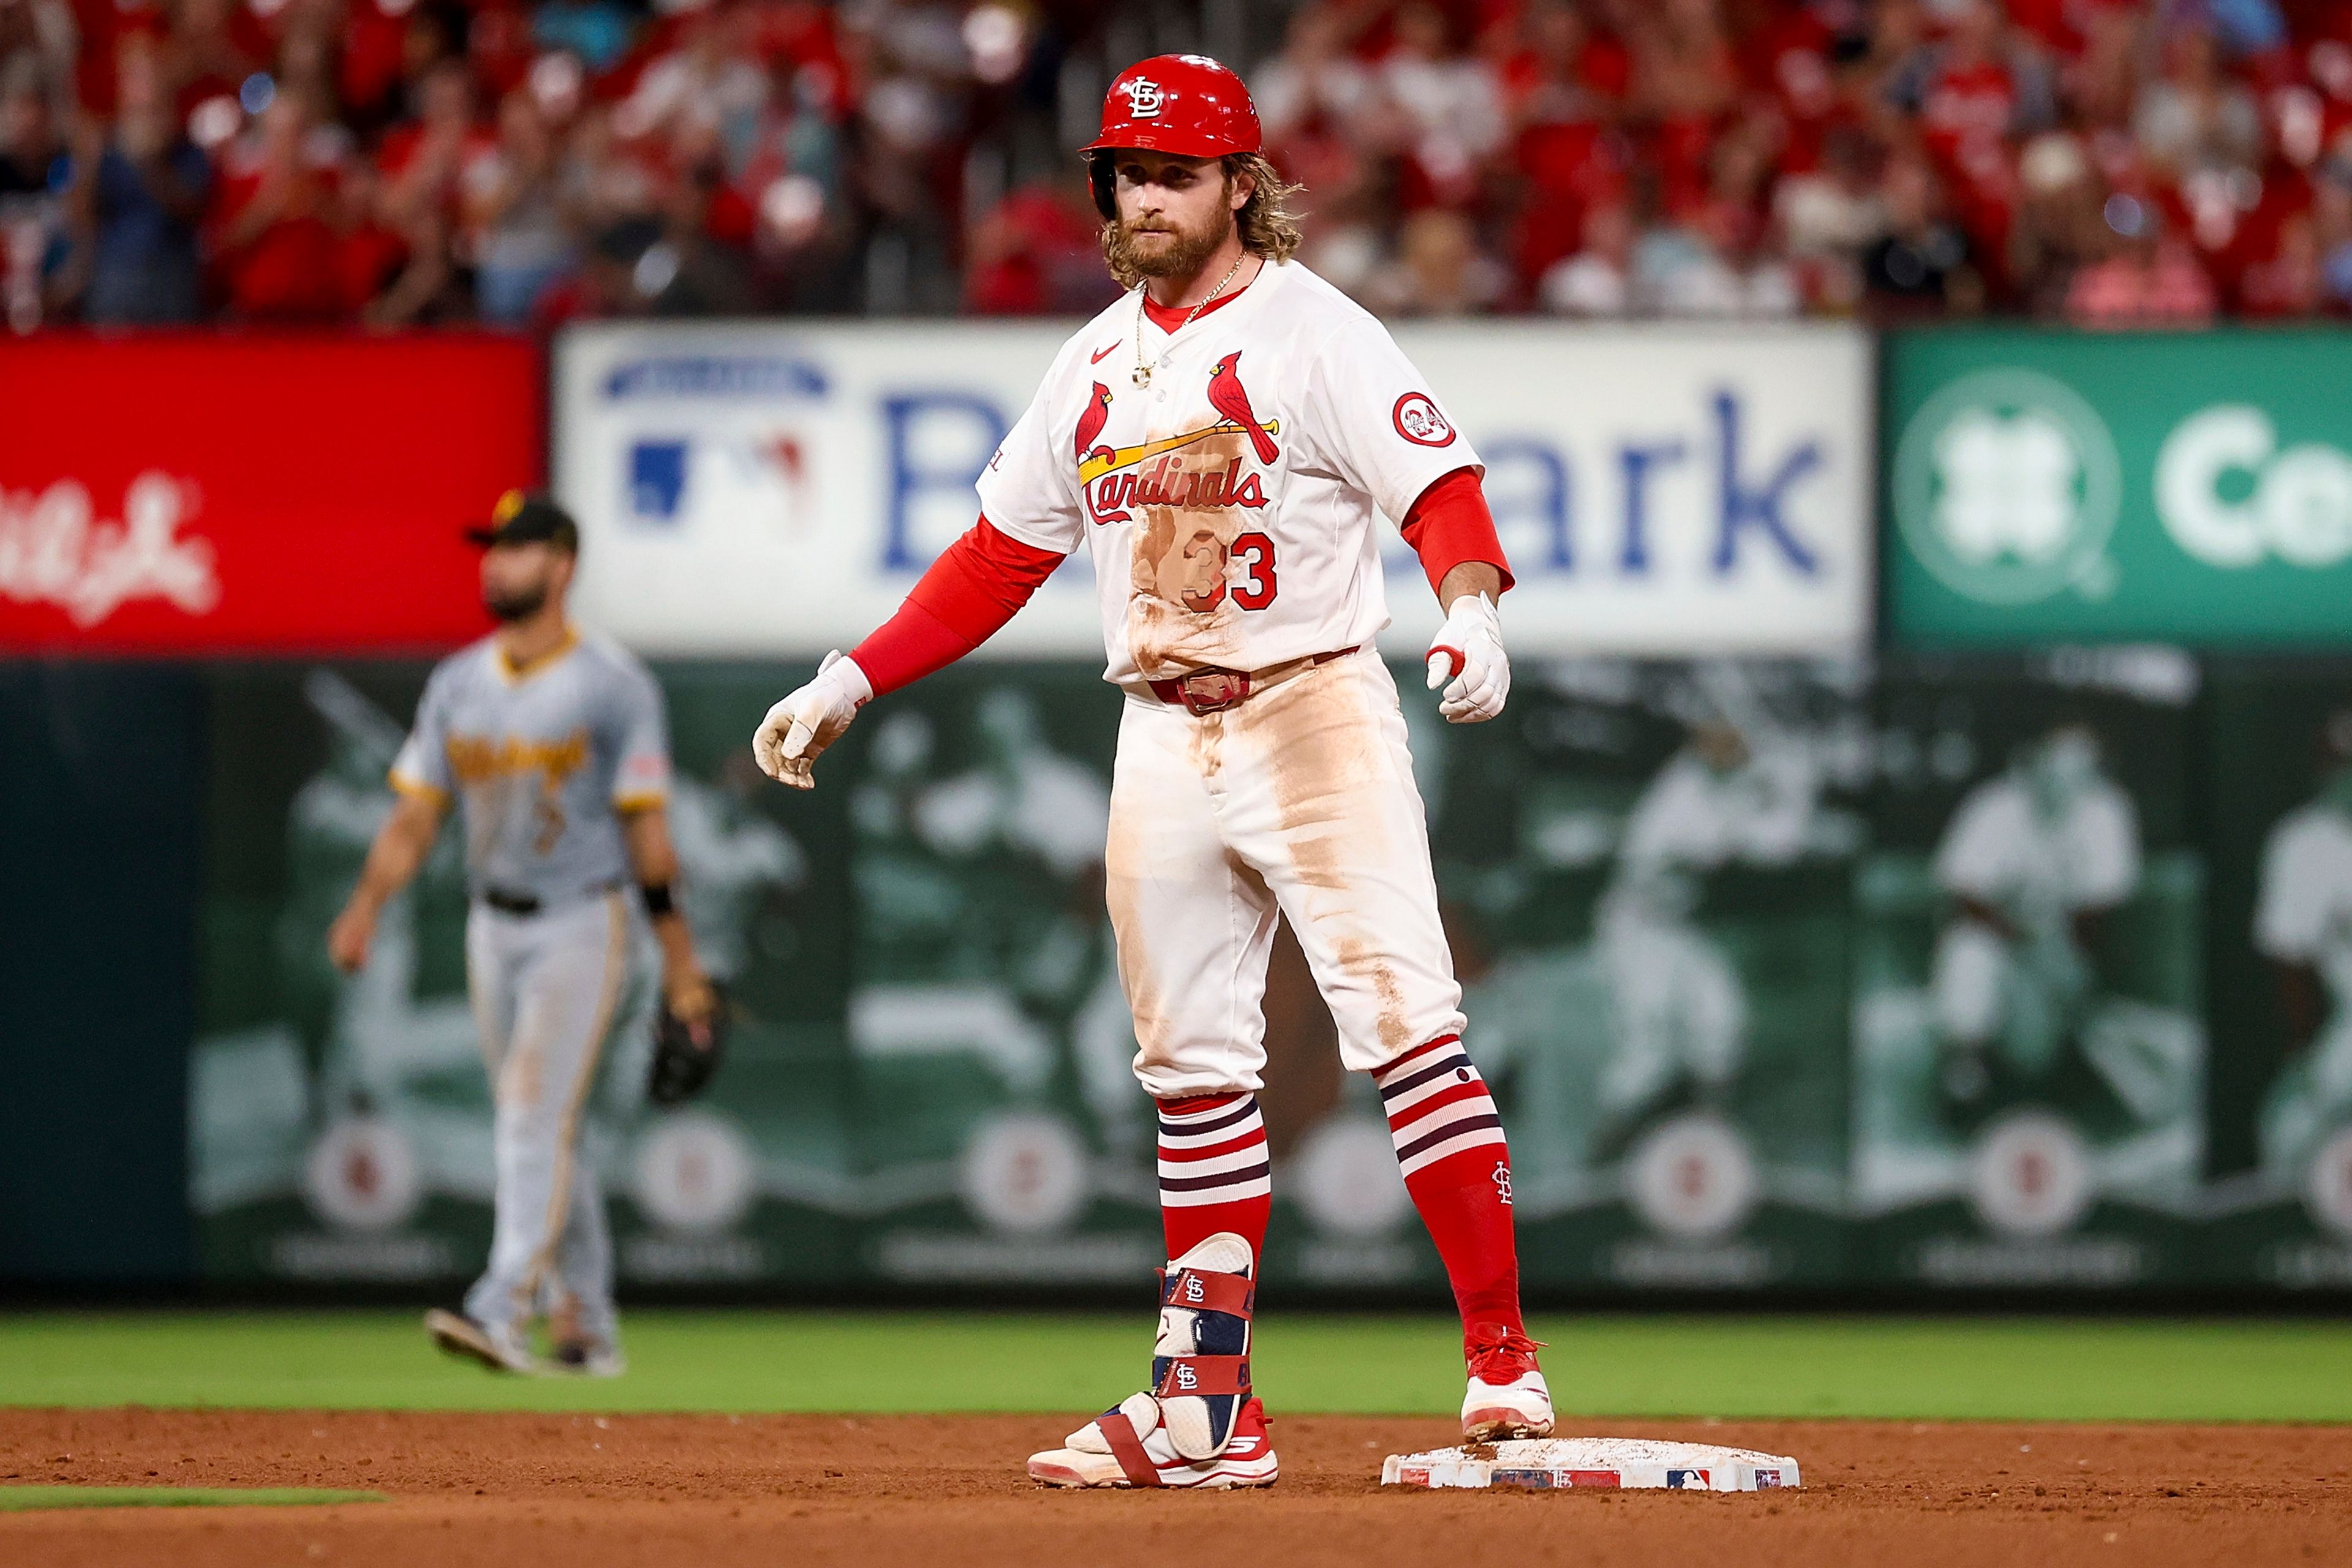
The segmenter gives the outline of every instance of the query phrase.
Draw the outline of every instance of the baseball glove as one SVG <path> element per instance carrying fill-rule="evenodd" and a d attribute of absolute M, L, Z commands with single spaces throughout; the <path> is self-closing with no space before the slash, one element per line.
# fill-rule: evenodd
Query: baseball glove
<path fill-rule="evenodd" d="M 724 987 L 711 981 L 712 1009 L 707 1020 L 693 1026 L 675 1014 L 665 1000 L 655 1026 L 655 1047 L 646 1090 L 651 1100 L 659 1105 L 677 1105 L 701 1093 L 721 1064 L 729 1028 L 730 1005 Z"/>

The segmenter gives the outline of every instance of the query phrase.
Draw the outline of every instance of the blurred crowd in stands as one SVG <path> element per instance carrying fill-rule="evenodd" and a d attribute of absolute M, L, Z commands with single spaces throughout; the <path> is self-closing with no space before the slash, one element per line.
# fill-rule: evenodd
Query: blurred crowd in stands
<path fill-rule="evenodd" d="M 1306 186 L 1307 262 L 1384 315 L 1769 318 L 1822 313 L 1890 321 L 1989 312 L 2108 326 L 2339 314 L 2352 308 L 2352 0 L 1153 0 L 1146 5 L 1049 0 L 0 0 L 0 268 L 9 323 L 549 323 L 635 313 L 1083 313 L 1110 297 L 1077 160 L 1108 77 L 1139 55 L 1181 47 L 1225 53 L 1253 85 L 1277 166 Z"/>

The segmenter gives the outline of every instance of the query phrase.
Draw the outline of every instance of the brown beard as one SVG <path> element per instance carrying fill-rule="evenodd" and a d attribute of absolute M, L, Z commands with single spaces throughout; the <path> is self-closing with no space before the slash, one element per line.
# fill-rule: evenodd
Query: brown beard
<path fill-rule="evenodd" d="M 1234 231 L 1234 214 L 1221 204 L 1222 219 L 1197 232 L 1173 231 L 1173 242 L 1144 250 L 1135 245 L 1136 234 L 1125 219 L 1115 220 L 1105 226 L 1104 251 L 1115 274 L 1121 277 L 1153 278 L 1185 277 L 1197 273 Z"/>

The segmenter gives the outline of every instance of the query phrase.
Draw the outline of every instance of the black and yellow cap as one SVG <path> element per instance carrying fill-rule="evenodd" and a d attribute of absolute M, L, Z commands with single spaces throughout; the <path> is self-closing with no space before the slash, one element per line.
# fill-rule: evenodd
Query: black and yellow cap
<path fill-rule="evenodd" d="M 509 489 L 499 498 L 487 524 L 468 528 L 464 534 L 469 542 L 483 546 L 544 542 L 576 554 L 580 544 L 577 523 L 562 507 L 542 493 Z"/>

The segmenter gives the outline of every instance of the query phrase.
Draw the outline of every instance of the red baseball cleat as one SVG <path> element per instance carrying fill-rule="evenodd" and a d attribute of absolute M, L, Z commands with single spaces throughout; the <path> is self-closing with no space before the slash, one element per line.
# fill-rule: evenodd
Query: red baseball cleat
<path fill-rule="evenodd" d="M 1474 1443 L 1549 1436 L 1553 1429 L 1553 1409 L 1547 1385 L 1536 1362 L 1538 1342 L 1494 1322 L 1479 1323 L 1465 1341 L 1469 1381 L 1462 1411 L 1462 1425 L 1465 1439 Z"/>
<path fill-rule="evenodd" d="M 1252 1396 L 1242 1405 L 1222 1449 L 1210 1458 L 1192 1460 L 1177 1453 L 1152 1394 L 1139 1393 L 1068 1437 L 1064 1447 L 1033 1455 L 1026 1465 L 1030 1479 L 1043 1485 L 1068 1488 L 1156 1487 L 1219 1489 L 1270 1486 L 1278 1479 L 1278 1466 L 1262 1402 Z"/>

